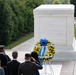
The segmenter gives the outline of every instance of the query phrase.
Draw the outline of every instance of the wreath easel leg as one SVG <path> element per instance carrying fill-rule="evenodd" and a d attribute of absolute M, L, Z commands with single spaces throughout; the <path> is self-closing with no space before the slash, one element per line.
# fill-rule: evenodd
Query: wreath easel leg
<path fill-rule="evenodd" d="M 49 62 L 44 62 L 44 73 L 41 73 L 41 75 L 54 75 L 53 69 L 52 68 L 50 60 Z M 48 63 L 51 73 L 48 73 L 47 68 L 48 67 L 47 65 Z"/>

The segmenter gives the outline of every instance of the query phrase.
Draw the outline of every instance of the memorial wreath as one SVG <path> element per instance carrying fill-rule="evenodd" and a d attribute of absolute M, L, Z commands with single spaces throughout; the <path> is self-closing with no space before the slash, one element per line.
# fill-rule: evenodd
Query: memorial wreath
<path fill-rule="evenodd" d="M 36 43 L 34 47 L 34 51 L 37 52 L 38 55 L 41 61 L 42 60 L 44 62 L 49 60 L 53 58 L 55 53 L 55 48 L 54 44 L 50 41 L 46 39 L 40 39 L 40 41 Z"/>

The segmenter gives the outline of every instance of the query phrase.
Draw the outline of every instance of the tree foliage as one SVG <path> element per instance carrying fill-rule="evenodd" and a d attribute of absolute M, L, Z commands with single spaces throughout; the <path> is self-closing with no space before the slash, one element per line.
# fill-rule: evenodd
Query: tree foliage
<path fill-rule="evenodd" d="M 70 4 L 70 0 L 63 0 L 62 4 Z"/>
<path fill-rule="evenodd" d="M 44 3 L 43 0 L 0 0 L 0 44 L 7 45 L 16 40 L 23 34 L 24 34 L 34 31 L 34 24 L 33 13 L 33 9 L 40 5 Z"/>
<path fill-rule="evenodd" d="M 76 0 L 70 0 L 70 3 L 76 5 Z"/>
<path fill-rule="evenodd" d="M 52 4 L 60 4 L 62 3 L 58 0 L 53 0 Z"/>

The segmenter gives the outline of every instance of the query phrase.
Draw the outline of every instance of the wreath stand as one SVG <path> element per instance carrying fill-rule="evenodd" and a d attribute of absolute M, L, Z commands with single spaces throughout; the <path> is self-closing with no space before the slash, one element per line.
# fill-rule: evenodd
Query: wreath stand
<path fill-rule="evenodd" d="M 53 68 L 52 70 L 50 59 L 52 59 L 54 55 L 55 51 L 53 50 L 55 49 L 54 44 L 51 44 L 53 43 L 46 39 L 40 39 L 40 42 L 37 42 L 37 43 L 34 48 L 34 51 L 38 53 L 38 56 L 39 58 L 42 62 L 40 64 L 45 66 L 43 68 L 44 72 L 40 74 L 42 75 L 54 75 Z M 45 61 L 48 60 L 48 62 Z M 49 69 L 46 68 L 50 67 L 49 68 Z M 50 72 L 51 72 L 51 73 L 50 74 Z"/>
<path fill-rule="evenodd" d="M 43 73 L 39 74 L 42 75 L 54 75 L 54 73 L 51 65 L 51 61 L 50 60 L 48 61 L 43 62 L 43 66 L 44 64 L 43 69 Z M 50 74 L 48 71 L 48 66 L 50 70 Z M 39 57 L 42 59 L 44 57 Z"/>

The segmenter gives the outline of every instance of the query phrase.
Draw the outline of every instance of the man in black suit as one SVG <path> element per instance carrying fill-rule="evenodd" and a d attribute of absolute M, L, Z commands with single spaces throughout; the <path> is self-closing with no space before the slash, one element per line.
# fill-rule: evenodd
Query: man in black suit
<path fill-rule="evenodd" d="M 5 71 L 5 75 L 6 75 L 6 72 L 7 62 L 11 60 L 8 60 L 8 59 L 4 51 L 4 45 L 0 45 L 0 54 L 1 66 L 4 70 Z"/>
<path fill-rule="evenodd" d="M 22 75 L 20 74 L 25 75 L 36 75 L 36 71 L 39 69 L 43 69 L 41 68 L 43 67 L 35 63 L 37 61 L 35 59 L 30 56 L 32 55 L 28 54 L 25 54 L 25 59 L 26 61 L 24 63 L 20 64 L 18 72 L 18 75 Z M 33 60 L 35 62 L 31 62 L 31 57 Z"/>
<path fill-rule="evenodd" d="M 19 52 L 15 51 L 12 53 L 13 60 L 7 63 L 7 75 L 18 75 L 18 68 L 20 64 L 21 63 L 17 61 L 18 53 Z"/>

